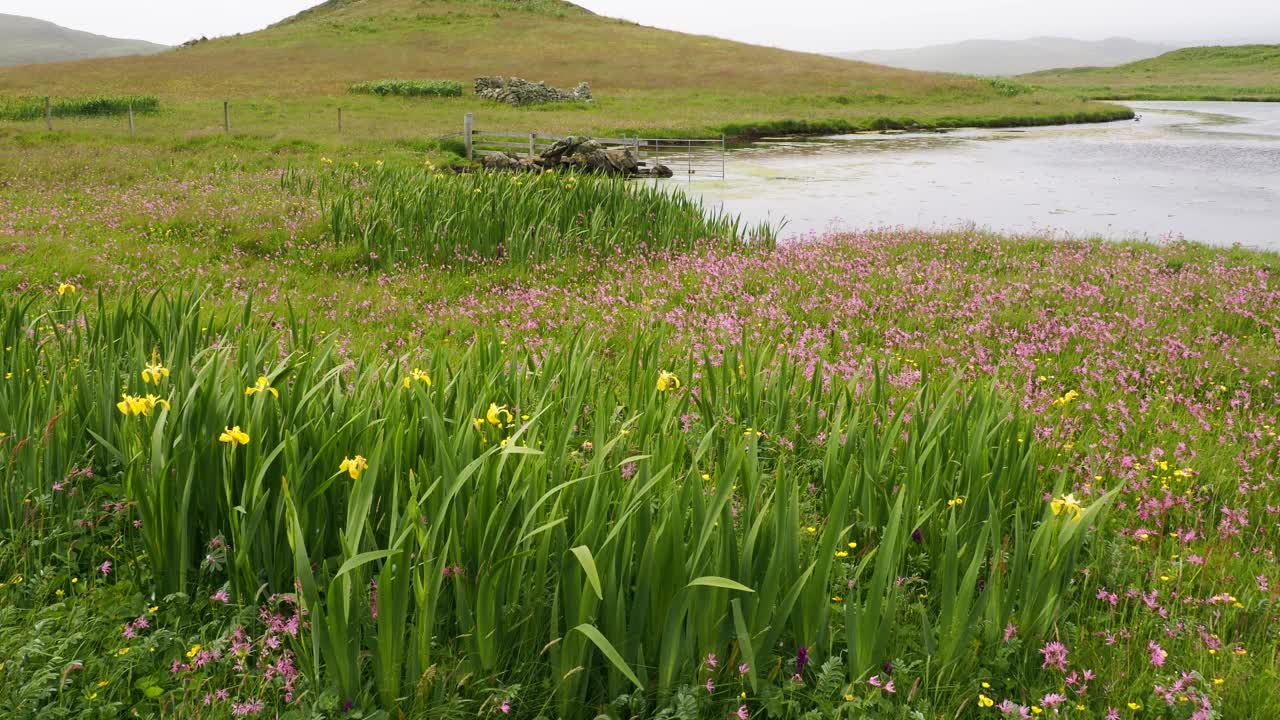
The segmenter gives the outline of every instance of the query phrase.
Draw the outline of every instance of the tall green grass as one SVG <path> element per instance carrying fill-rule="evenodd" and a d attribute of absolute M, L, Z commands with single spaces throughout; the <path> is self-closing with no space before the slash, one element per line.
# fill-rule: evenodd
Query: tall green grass
<path fill-rule="evenodd" d="M 104 96 L 62 97 L 52 98 L 50 102 L 50 112 L 53 117 L 96 117 L 126 114 L 131 106 L 135 113 L 153 113 L 159 110 L 160 102 L 155 96 L 138 96 Z M 41 119 L 45 116 L 45 99 L 38 97 L 0 98 L 0 120 L 21 121 Z"/>
<path fill-rule="evenodd" d="M 356 249 L 368 263 L 383 266 L 400 263 L 473 264 L 500 260 L 522 262 L 587 253 L 606 255 L 688 250 L 709 244 L 736 248 L 773 247 L 776 233 L 767 225 L 745 226 L 737 217 L 709 209 L 681 192 L 608 177 L 544 174 L 476 173 L 457 175 L 436 172 L 432 167 L 330 166 L 319 173 L 293 169 L 282 174 L 282 186 L 290 192 L 317 197 L 331 237 L 338 245 Z"/>
<path fill-rule="evenodd" d="M 356 83 L 349 86 L 349 92 L 360 94 L 370 94 L 382 96 L 422 97 L 426 96 L 445 97 L 461 97 L 463 93 L 463 84 L 457 81 L 445 80 L 381 80 Z"/>
<path fill-rule="evenodd" d="M 814 677 L 793 660 L 799 647 L 824 664 L 821 682 L 862 682 L 909 648 L 926 650 L 925 688 L 945 688 L 959 681 L 1012 621 L 1031 640 L 1049 636 L 1108 497 L 1073 515 L 1055 515 L 1042 496 L 1061 493 L 1063 480 L 1040 472 L 1029 419 L 991 389 L 934 378 L 904 397 L 879 380 L 865 389 L 805 371 L 773 349 L 741 346 L 713 356 L 662 357 L 659 341 L 638 341 L 626 357 L 607 360 L 582 338 L 540 354 L 481 340 L 464 351 L 390 362 L 371 356 L 345 357 L 296 318 L 283 318 L 280 330 L 254 330 L 250 305 L 233 315 L 209 316 L 195 296 L 135 298 L 115 305 L 65 298 L 0 302 L 1 370 L 30 380 L 3 384 L 0 515 L 6 532 L 24 526 L 44 484 L 84 466 L 139 507 L 144 555 L 119 568 L 165 595 L 224 580 L 240 602 L 297 589 L 310 620 L 304 658 L 312 681 L 351 700 L 392 711 L 443 706 L 473 677 L 528 683 L 547 702 L 541 714 L 579 717 L 623 694 L 673 703 L 713 652 L 757 695 L 782 704 L 791 676 Z M 122 394 L 158 396 L 147 413 L 134 415 L 116 409 Z M 228 549 L 225 569 L 203 565 L 206 544 L 217 537 Z M 232 425 L 248 435 L 247 445 L 224 442 Z M 659 385 L 665 371 L 684 382 Z"/>

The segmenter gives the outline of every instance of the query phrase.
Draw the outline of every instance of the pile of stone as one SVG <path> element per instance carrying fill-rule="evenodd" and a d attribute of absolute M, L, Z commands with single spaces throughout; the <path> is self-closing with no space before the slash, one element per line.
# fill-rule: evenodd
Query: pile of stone
<path fill-rule="evenodd" d="M 506 152 L 489 152 L 482 157 L 482 164 L 486 169 L 521 172 L 534 172 L 546 170 L 560 170 L 631 177 L 672 177 L 672 170 L 660 164 L 648 165 L 637 158 L 632 148 L 628 146 L 607 147 L 592 138 L 571 136 L 557 141 L 540 155 L 525 157 Z"/>
<path fill-rule="evenodd" d="M 505 78 L 497 76 L 475 78 L 475 92 L 477 96 L 517 106 L 558 102 L 592 102 L 591 90 L 587 82 L 581 82 L 572 91 L 568 91 L 548 86 L 543 82 L 536 83 L 516 77 Z"/>

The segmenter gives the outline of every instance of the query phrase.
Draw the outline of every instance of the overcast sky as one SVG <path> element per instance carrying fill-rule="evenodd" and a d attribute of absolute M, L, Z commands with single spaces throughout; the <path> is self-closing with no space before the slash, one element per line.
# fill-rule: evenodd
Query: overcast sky
<path fill-rule="evenodd" d="M 800 50 L 825 51 L 910 47 L 976 38 L 1019 39 L 1039 35 L 1057 35 L 1091 40 L 1124 35 L 1147 41 L 1179 43 L 1280 42 L 1280 0 L 1070 0 L 1062 3 L 1043 0 L 914 0 L 907 2 L 848 0 L 578 0 L 580 4 L 596 12 L 654 26 Z M 174 44 L 199 36 L 213 36 L 256 30 L 314 4 L 320 0 L 0 0 L 0 12 L 36 17 L 69 27 L 107 35 Z"/>

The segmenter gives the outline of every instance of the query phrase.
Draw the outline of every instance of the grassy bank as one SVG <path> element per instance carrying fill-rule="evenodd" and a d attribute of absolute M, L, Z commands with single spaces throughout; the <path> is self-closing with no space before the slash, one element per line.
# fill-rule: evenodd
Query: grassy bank
<path fill-rule="evenodd" d="M 1245 46 L 1188 48 L 1167 53 L 1158 57 L 1109 68 L 1075 68 L 1045 71 L 1022 76 L 1021 80 L 1049 90 L 1054 90 L 1096 100 L 1132 99 L 1139 100 L 1232 101 L 1280 101 L 1280 45 L 1249 45 Z"/>
<path fill-rule="evenodd" d="M 448 234 L 423 207 L 455 209 L 490 177 L 421 177 L 440 150 L 387 141 L 329 149 L 245 138 L 126 143 L 104 164 L 101 141 L 17 134 L 2 161 L 25 182 L 0 185 L 0 533 L 0 699 L 15 717 L 153 715 L 497 717 L 1000 717 L 1007 713 L 1069 718 L 1267 717 L 1279 713 L 1275 555 L 1280 259 L 1241 250 L 1003 238 L 977 233 L 866 232 L 777 247 L 714 242 L 583 243 L 580 226 L 546 223 L 552 252 L 497 253 L 474 221 L 456 243 L 485 261 L 460 264 L 429 251 Z M 520 212 L 519 192 L 576 211 L 574 192 L 603 193 L 620 214 L 666 212 L 655 198 L 555 179 L 520 187 L 495 187 L 497 221 L 545 222 Z M 368 263 L 362 236 L 385 238 L 411 251 L 396 263 Z M 379 172 L 405 191 L 436 192 L 431 203 L 386 193 Z M 363 210 L 335 221 L 334 198 Z"/>
<path fill-rule="evenodd" d="M 751 136 L 778 132 L 779 127 L 821 132 L 918 126 L 1022 125 L 1117 119 L 1128 111 L 1050 92 L 1009 94 L 981 79 L 907 71 L 666 31 L 593 15 L 568 4 L 446 0 L 422 4 L 413 0 L 370 0 L 358 3 L 327 3 L 291 21 L 248 35 L 214 40 L 154 56 L 0 70 L 0 96 L 75 97 L 97 93 L 153 94 L 160 98 L 165 112 L 138 125 L 139 135 L 171 140 L 220 132 L 224 99 L 232 102 L 232 132 L 257 137 L 327 141 L 418 138 L 459 133 L 464 112 L 476 113 L 478 127 L 511 131 L 610 136 L 622 131 L 650 136 Z M 516 108 L 475 98 L 469 87 L 476 76 L 516 75 L 566 88 L 586 79 L 594 90 L 595 102 Z M 352 96 L 348 86 L 384 77 L 436 79 L 463 83 L 464 97 Z M 58 127 L 115 139 L 124 137 L 128 128 L 120 122 L 92 122 Z M 337 135 L 337 108 L 344 108 L 344 136 Z"/>

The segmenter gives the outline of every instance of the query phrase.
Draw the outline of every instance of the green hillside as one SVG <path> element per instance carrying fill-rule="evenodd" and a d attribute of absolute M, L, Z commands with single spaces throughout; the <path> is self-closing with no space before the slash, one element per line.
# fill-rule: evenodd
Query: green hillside
<path fill-rule="evenodd" d="M 1021 76 L 1026 81 L 1050 89 L 1066 91 L 1092 99 L 1244 100 L 1265 101 L 1280 101 L 1280 45 L 1245 45 L 1236 46 L 1184 48 L 1149 59 L 1110 68 L 1088 67 L 1051 70 Z"/>
<path fill-rule="evenodd" d="M 662 30 L 600 16 L 556 0 L 341 0 L 324 4 L 256 33 L 207 41 L 163 55 L 0 71 L 0 95 L 148 94 L 158 96 L 167 110 L 140 132 L 197 133 L 220 130 L 222 100 L 232 100 L 237 132 L 274 136 L 313 137 L 336 130 L 335 109 L 341 103 L 347 114 L 349 132 L 363 136 L 395 137 L 458 131 L 463 112 L 475 112 L 480 122 L 538 131 L 667 130 L 688 133 L 811 131 L 923 125 L 1013 125 L 1111 119 L 1128 111 L 972 78 L 899 70 L 813 54 L 799 53 Z M 480 75 L 516 75 L 562 87 L 589 81 L 597 99 L 593 104 L 516 110 L 471 97 L 409 101 L 351 97 L 346 91 L 351 83 L 389 78 L 470 81 Z M 100 129 L 120 132 L 119 122 Z"/>

